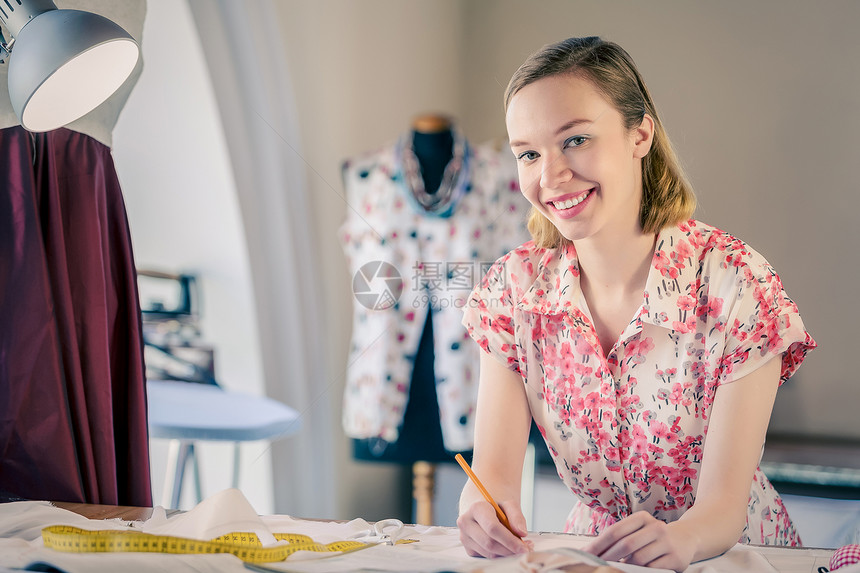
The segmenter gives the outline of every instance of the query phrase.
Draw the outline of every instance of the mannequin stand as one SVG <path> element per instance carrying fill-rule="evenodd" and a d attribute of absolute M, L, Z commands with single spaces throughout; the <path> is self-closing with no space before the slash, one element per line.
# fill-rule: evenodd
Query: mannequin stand
<path fill-rule="evenodd" d="M 422 525 L 434 525 L 433 502 L 435 494 L 435 475 L 436 465 L 423 461 L 414 462 L 412 469 L 413 473 L 413 496 L 415 503 L 415 515 L 416 523 Z"/>
<path fill-rule="evenodd" d="M 399 440 L 391 443 L 375 438 L 353 440 L 353 454 L 355 459 L 380 462 L 392 462 L 407 465 L 412 468 L 412 486 L 416 524 L 433 525 L 433 509 L 436 463 L 454 463 L 454 453 L 444 449 L 435 384 L 432 313 L 428 311 L 425 326 L 417 353 L 409 397 Z M 461 452 L 470 460 L 471 451 Z"/>

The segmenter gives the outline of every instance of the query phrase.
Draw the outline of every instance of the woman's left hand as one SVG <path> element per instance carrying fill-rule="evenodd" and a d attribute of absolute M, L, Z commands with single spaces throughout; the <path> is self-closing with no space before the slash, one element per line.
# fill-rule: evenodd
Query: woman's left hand
<path fill-rule="evenodd" d="M 689 566 L 695 554 L 696 540 L 679 522 L 668 524 L 655 518 L 649 512 L 639 511 L 606 528 L 601 534 L 583 549 L 608 561 L 623 561 L 630 564 L 683 571 Z"/>

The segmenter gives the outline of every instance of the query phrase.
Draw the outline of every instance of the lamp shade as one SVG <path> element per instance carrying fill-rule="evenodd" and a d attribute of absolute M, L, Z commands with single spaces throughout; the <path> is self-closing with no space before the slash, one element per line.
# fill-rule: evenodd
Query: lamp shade
<path fill-rule="evenodd" d="M 24 25 L 16 37 L 13 53 L 9 60 L 8 87 L 13 108 L 25 129 L 37 132 L 55 129 L 76 120 L 102 103 L 120 87 L 133 71 L 140 54 L 139 46 L 129 34 L 114 22 L 99 15 L 83 11 L 53 9 L 37 15 Z"/>

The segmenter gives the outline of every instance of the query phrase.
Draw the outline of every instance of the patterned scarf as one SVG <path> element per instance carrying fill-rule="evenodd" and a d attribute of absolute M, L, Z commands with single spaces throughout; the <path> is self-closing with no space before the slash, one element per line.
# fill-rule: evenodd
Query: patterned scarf
<path fill-rule="evenodd" d="M 403 184 L 411 203 L 421 213 L 446 218 L 452 215 L 458 203 L 469 187 L 469 147 L 464 137 L 457 130 L 452 130 L 454 142 L 452 156 L 446 167 L 438 190 L 434 194 L 426 191 L 418 159 L 414 151 L 411 133 L 400 138 L 396 146 L 396 159 Z"/>

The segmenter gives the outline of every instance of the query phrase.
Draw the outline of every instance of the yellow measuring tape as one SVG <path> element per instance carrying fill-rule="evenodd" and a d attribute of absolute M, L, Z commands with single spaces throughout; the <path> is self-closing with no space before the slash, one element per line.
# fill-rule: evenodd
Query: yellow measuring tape
<path fill-rule="evenodd" d="M 58 525 L 46 527 L 41 531 L 45 546 L 59 551 L 77 553 L 106 552 L 146 552 L 180 554 L 206 554 L 229 553 L 248 563 L 261 563 L 282 561 L 297 551 L 330 552 L 350 552 L 374 545 L 356 541 L 337 541 L 326 544 L 319 544 L 306 535 L 289 533 L 275 533 L 274 537 L 279 541 L 288 541 L 288 545 L 263 547 L 255 533 L 231 533 L 206 541 L 126 530 L 86 530 L 75 527 Z M 415 540 L 404 540 L 396 543 L 408 543 Z"/>

